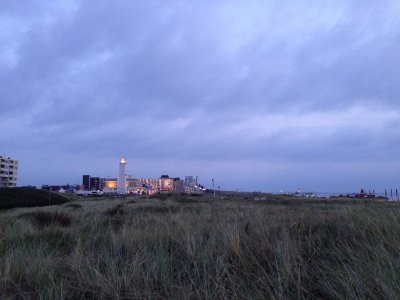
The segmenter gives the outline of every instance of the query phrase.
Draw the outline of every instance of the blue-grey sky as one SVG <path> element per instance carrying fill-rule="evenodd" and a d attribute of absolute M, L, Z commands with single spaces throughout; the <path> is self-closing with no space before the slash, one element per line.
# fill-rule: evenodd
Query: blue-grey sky
<path fill-rule="evenodd" d="M 396 0 L 322 1 L 196 1 L 24 1 L 2 0 L 0 7 L 0 152 L 20 160 L 19 185 L 79 183 L 83 174 L 116 178 L 119 157 L 124 154 L 128 159 L 127 172 L 135 177 L 157 177 L 164 173 L 173 176 L 197 175 L 204 185 L 210 186 L 212 177 L 223 189 L 232 189 L 272 191 L 303 189 L 313 191 L 358 191 L 361 187 L 379 190 L 399 186 L 400 118 L 400 2 Z"/>

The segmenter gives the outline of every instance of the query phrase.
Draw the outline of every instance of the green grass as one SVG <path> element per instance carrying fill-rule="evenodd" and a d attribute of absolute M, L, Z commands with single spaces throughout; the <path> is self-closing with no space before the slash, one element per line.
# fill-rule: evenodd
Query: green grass
<path fill-rule="evenodd" d="M 28 207 L 41 206 L 54 205 L 63 204 L 69 200 L 57 193 L 51 192 L 44 190 L 40 190 L 29 188 L 0 188 L 0 209 L 6 209 L 18 207 Z"/>
<path fill-rule="evenodd" d="M 43 299 L 337 299 L 397 299 L 400 292 L 400 205 L 396 203 L 353 201 L 347 200 L 333 201 L 302 199 L 279 199 L 274 196 L 263 202 L 245 200 L 233 195 L 220 199 L 182 195 L 163 195 L 161 199 L 154 197 L 129 198 L 123 199 L 84 200 L 53 207 L 16 209 L 0 214 L 0 294 L 6 299 L 22 298 Z"/>

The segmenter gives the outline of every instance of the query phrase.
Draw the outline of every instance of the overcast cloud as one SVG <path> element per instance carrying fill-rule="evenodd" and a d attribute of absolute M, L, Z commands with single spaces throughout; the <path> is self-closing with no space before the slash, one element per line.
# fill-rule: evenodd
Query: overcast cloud
<path fill-rule="evenodd" d="M 383 191 L 385 187 L 399 187 L 400 121 L 400 5 L 398 1 L 157 1 L 14 1 L 2 0 L 0 6 L 0 151 L 20 161 L 19 185 L 79 183 L 83 174 L 116 177 L 119 157 L 124 154 L 128 158 L 127 172 L 135 177 L 157 177 L 164 173 L 173 176 L 197 175 L 203 184 L 210 186 L 213 177 L 221 188 L 270 191 L 302 189 L 317 191 L 356 191 L 363 187 Z"/>

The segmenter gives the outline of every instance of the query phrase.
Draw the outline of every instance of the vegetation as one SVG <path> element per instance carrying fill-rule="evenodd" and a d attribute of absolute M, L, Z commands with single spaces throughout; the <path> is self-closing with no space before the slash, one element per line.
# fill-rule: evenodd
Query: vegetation
<path fill-rule="evenodd" d="M 0 188 L 0 209 L 7 209 L 17 207 L 27 207 L 42 206 L 62 204 L 69 200 L 57 193 L 51 192 L 44 190 L 39 190 L 31 188 Z"/>
<path fill-rule="evenodd" d="M 226 299 L 397 299 L 400 291 L 400 204 L 391 202 L 362 202 L 342 200 L 332 201 L 288 198 L 281 202 L 274 196 L 268 196 L 266 201 L 245 200 L 231 195 L 222 199 L 183 195 L 168 195 L 161 198 L 142 198 L 82 200 L 58 206 L 38 208 L 23 208 L 0 212 L 0 298 L 8 299 Z"/>

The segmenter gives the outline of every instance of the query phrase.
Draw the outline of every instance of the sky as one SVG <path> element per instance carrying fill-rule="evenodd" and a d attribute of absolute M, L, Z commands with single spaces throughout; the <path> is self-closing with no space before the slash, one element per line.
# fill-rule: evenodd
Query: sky
<path fill-rule="evenodd" d="M 65 184 L 81 183 L 83 173 L 103 177 L 117 177 L 119 157 L 127 156 L 127 174 L 136 177 L 158 177 L 162 174 L 178 177 L 195 175 L 203 185 L 210 187 L 212 178 L 220 189 L 250 191 L 293 191 L 300 188 L 306 191 L 327 192 L 356 192 L 362 188 L 380 190 L 399 187 L 400 149 L 400 2 L 392 0 L 379 1 L 365 0 L 212 1 L 208 0 L 173 1 L 89 1 L 1 0 L 0 8 L 0 152 L 19 161 L 18 185 Z"/>

